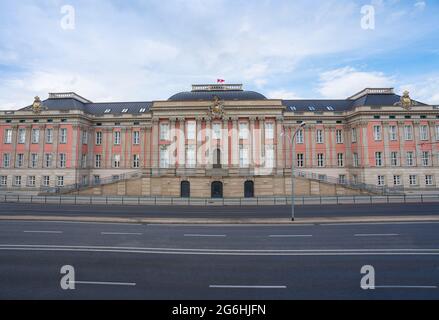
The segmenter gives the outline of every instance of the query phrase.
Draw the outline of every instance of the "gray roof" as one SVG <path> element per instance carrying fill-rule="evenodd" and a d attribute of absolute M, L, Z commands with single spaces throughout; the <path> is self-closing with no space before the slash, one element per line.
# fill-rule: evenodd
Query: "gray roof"
<path fill-rule="evenodd" d="M 203 91 L 181 92 L 176 94 L 169 98 L 169 101 L 211 101 L 216 96 L 223 100 L 227 101 L 234 100 L 266 100 L 267 98 L 263 95 L 259 93 L 253 91 L 233 90 L 229 90 L 227 91 Z"/>

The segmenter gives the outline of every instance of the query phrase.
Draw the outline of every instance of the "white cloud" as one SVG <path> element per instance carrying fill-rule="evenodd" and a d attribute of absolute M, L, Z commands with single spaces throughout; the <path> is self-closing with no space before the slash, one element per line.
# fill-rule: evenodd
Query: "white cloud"
<path fill-rule="evenodd" d="M 283 89 L 279 89 L 281 90 L 276 90 L 270 91 L 268 92 L 267 97 L 270 99 L 281 99 L 290 100 L 301 99 L 295 92 Z"/>
<path fill-rule="evenodd" d="M 422 11 L 426 8 L 426 4 L 427 5 L 425 1 L 417 1 L 414 5 L 417 10 Z"/>
<path fill-rule="evenodd" d="M 427 76 L 424 78 L 416 79 L 416 81 L 409 83 L 403 84 L 399 86 L 398 91 L 403 92 L 404 90 L 408 90 L 412 98 L 421 102 L 429 104 L 439 105 L 439 75 L 433 75 L 431 76 Z"/>
<path fill-rule="evenodd" d="M 324 72 L 320 76 L 320 83 L 318 91 L 325 98 L 346 98 L 366 88 L 371 87 L 377 88 L 382 87 L 392 87 L 395 83 L 394 79 L 380 72 L 369 72 L 359 71 L 351 67 L 346 67 Z"/>

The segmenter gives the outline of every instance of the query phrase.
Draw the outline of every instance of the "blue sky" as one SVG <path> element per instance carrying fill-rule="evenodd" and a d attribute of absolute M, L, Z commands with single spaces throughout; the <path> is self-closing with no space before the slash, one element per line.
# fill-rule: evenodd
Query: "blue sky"
<path fill-rule="evenodd" d="M 259 91 L 271 98 L 345 98 L 366 87 L 395 87 L 398 93 L 407 88 L 415 99 L 439 105 L 439 2 L 434 0 L 371 0 L 365 1 L 343 0 L 148 0 L 22 0 L 18 1 L 2 0 L 0 4 L 0 109 L 14 109 L 30 104 L 36 94 L 46 99 L 48 92 L 74 91 L 94 101 L 138 101 L 166 99 L 176 92 L 189 90 L 191 84 L 215 82 L 218 77 L 230 83 L 243 83 L 246 89 Z M 375 30 L 364 30 L 361 26 L 363 5 L 372 5 L 375 10 Z M 75 10 L 75 28 L 66 30 L 60 26 L 65 15 L 60 10 L 65 5 L 71 5 Z"/>

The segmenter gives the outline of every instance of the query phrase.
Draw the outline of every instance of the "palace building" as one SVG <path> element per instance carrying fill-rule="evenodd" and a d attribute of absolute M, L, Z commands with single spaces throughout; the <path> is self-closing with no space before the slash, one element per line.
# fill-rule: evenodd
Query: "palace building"
<path fill-rule="evenodd" d="M 439 180 L 439 107 L 412 100 L 407 91 L 398 96 L 392 88 L 369 88 L 343 100 L 293 100 L 267 99 L 263 94 L 244 90 L 242 85 L 213 84 L 209 85 L 192 85 L 192 91 L 177 93 L 165 101 L 95 103 L 74 93 L 50 93 L 48 99 L 42 101 L 37 97 L 32 105 L 14 111 L 0 111 L 0 190 L 9 191 L 79 193 L 97 195 L 166 196 L 181 197 L 271 197 L 291 194 L 291 171 L 294 164 L 298 195 L 368 194 L 379 192 L 422 192 L 438 190 Z"/>

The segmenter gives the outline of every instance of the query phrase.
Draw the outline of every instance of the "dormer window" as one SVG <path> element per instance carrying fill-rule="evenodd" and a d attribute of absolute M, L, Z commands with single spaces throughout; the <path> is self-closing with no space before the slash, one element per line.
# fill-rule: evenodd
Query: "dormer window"
<path fill-rule="evenodd" d="M 297 111 L 297 108 L 295 106 L 291 106 L 293 107 L 290 107 L 291 111 Z"/>
<path fill-rule="evenodd" d="M 139 113 L 145 113 L 146 112 L 146 108 L 141 108 L 139 111 Z"/>
<path fill-rule="evenodd" d="M 111 109 L 107 109 L 103 112 L 106 114 L 110 113 L 111 111 Z"/>
<path fill-rule="evenodd" d="M 122 110 L 122 113 L 127 113 L 128 111 L 128 109 L 126 108 Z"/>
<path fill-rule="evenodd" d="M 309 108 L 310 111 L 314 111 L 317 109 L 315 107 L 311 106 Z"/>
<path fill-rule="evenodd" d="M 332 106 L 328 106 L 327 109 L 329 111 L 334 111 L 334 108 Z"/>

